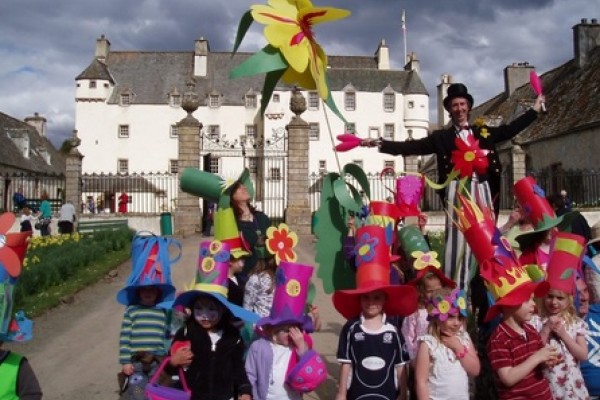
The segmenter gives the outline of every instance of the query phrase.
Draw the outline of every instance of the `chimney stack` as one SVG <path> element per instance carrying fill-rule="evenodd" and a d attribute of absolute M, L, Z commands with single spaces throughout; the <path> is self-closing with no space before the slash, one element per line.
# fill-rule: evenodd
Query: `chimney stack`
<path fill-rule="evenodd" d="M 34 112 L 34 116 L 26 117 L 24 120 L 24 122 L 33 127 L 34 127 L 40 136 L 45 137 L 46 135 L 46 125 L 47 119 L 41 116 L 40 116 L 38 112 Z"/>
<path fill-rule="evenodd" d="M 207 60 L 210 49 L 208 41 L 202 37 L 195 41 L 194 67 L 194 76 L 205 77 L 207 76 L 208 63 Z"/>
<path fill-rule="evenodd" d="M 390 68 L 389 48 L 386 44 L 384 39 L 382 39 L 375 54 L 377 61 L 379 70 L 389 70 Z"/>
<path fill-rule="evenodd" d="M 104 63 L 106 63 L 110 50 L 110 43 L 108 39 L 106 39 L 104 34 L 102 34 L 100 38 L 97 39 L 95 54 L 95 58 Z"/>
<path fill-rule="evenodd" d="M 514 91 L 525 84 L 527 84 L 529 81 L 530 72 L 534 70 L 534 66 L 531 65 L 527 62 L 522 62 L 518 63 L 514 63 L 504 68 L 505 93 L 506 97 L 510 97 Z"/>
<path fill-rule="evenodd" d="M 441 126 L 445 126 L 450 120 L 448 112 L 445 109 L 443 105 L 443 100 L 447 94 L 447 90 L 452 82 L 452 76 L 448 74 L 441 74 L 441 83 L 437 87 L 437 101 L 438 123 Z"/>
<path fill-rule="evenodd" d="M 414 71 L 418 73 L 420 72 L 420 62 L 415 53 L 411 52 L 407 57 L 408 58 L 407 63 L 404 67 L 405 71 Z"/>
<path fill-rule="evenodd" d="M 574 60 L 579 68 L 583 67 L 587 63 L 589 54 L 594 48 L 600 45 L 600 25 L 597 19 L 593 18 L 590 23 L 586 18 L 582 18 L 580 24 L 575 25 L 573 28 L 574 56 Z"/>

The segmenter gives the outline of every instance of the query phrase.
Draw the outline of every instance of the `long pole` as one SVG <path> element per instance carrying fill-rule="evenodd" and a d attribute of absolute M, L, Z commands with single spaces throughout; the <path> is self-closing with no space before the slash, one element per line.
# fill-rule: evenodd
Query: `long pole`
<path fill-rule="evenodd" d="M 407 56 L 407 44 L 406 23 L 406 18 L 405 11 L 403 8 L 401 18 L 403 36 L 404 54 L 404 64 L 405 66 L 408 61 Z"/>

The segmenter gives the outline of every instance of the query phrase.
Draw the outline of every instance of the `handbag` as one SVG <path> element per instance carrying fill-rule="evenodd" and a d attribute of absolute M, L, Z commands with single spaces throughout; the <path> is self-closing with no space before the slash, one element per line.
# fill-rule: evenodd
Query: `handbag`
<path fill-rule="evenodd" d="M 148 400 L 190 400 L 191 396 L 191 391 L 188 386 L 182 368 L 178 368 L 180 381 L 184 390 L 163 386 L 158 383 L 158 378 L 163 371 L 166 364 L 170 359 L 170 357 L 165 357 L 157 371 L 152 377 L 146 386 L 145 395 Z"/>

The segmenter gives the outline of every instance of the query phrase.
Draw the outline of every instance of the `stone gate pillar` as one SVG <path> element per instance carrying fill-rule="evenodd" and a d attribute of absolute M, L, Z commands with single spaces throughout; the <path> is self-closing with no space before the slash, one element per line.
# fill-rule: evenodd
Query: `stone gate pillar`
<path fill-rule="evenodd" d="M 286 222 L 290 227 L 294 231 L 301 237 L 308 237 L 311 233 L 311 214 L 308 195 L 309 183 L 309 124 L 299 116 L 306 110 L 306 100 L 299 90 L 295 90 L 292 95 L 290 102 L 290 109 L 295 115 L 286 127 L 288 134 L 288 178 L 286 218 Z"/>
<path fill-rule="evenodd" d="M 73 135 L 69 140 L 70 150 L 66 157 L 65 185 L 64 200 L 70 202 L 74 206 L 76 214 L 76 220 L 79 221 L 81 211 L 82 193 L 81 181 L 82 175 L 82 160 L 84 156 L 81 154 L 77 148 L 81 144 L 81 140 L 77 136 L 77 131 L 73 130 Z"/>
<path fill-rule="evenodd" d="M 526 152 L 518 145 L 513 145 L 511 150 L 512 164 L 512 178 L 515 183 L 526 176 Z"/>
<path fill-rule="evenodd" d="M 186 168 L 199 168 L 200 164 L 200 132 L 203 125 L 191 114 L 199 107 L 199 101 L 198 96 L 195 90 L 195 82 L 192 80 L 187 83 L 188 89 L 183 95 L 182 104 L 182 108 L 187 112 L 187 116 L 177 123 L 178 133 L 178 166 L 180 174 Z M 183 192 L 179 186 L 178 192 L 177 203 L 174 219 L 174 234 L 183 237 L 192 234 L 200 229 L 200 223 L 201 215 L 199 198 L 190 194 Z"/>

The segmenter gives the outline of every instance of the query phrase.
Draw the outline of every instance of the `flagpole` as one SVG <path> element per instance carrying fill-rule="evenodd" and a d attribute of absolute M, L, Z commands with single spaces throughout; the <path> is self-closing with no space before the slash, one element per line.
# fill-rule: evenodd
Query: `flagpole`
<path fill-rule="evenodd" d="M 408 61 L 407 60 L 407 45 L 406 24 L 406 20 L 405 9 L 402 9 L 402 13 L 401 18 L 403 37 L 404 51 L 404 65 L 401 67 L 404 67 Z"/>

